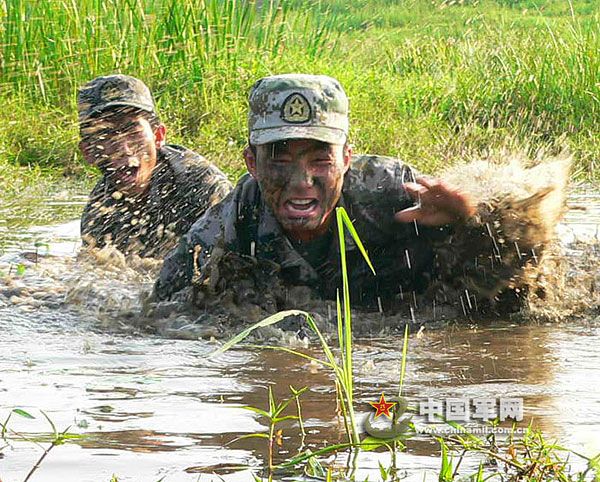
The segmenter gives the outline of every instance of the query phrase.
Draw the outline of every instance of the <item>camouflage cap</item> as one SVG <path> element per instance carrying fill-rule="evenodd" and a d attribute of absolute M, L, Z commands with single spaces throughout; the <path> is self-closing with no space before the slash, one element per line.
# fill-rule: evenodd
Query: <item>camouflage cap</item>
<path fill-rule="evenodd" d="M 348 131 L 348 98 L 337 79 L 322 75 L 287 74 L 262 78 L 255 83 L 249 95 L 249 139 L 251 144 L 258 145 L 288 139 L 314 139 L 333 144 L 342 144 L 346 142 Z"/>
<path fill-rule="evenodd" d="M 104 76 L 97 77 L 82 87 L 81 87 L 78 93 L 78 110 L 80 122 L 108 108 L 119 106 L 125 106 L 137 108 L 151 113 L 155 113 L 155 107 L 153 99 L 149 89 L 141 80 L 130 76 L 119 74 L 114 75 Z"/>

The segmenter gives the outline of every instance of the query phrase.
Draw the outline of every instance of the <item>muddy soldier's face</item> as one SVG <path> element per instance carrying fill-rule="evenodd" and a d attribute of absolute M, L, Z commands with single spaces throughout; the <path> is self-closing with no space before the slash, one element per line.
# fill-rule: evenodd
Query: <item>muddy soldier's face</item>
<path fill-rule="evenodd" d="M 351 153 L 347 146 L 329 144 L 311 139 L 298 139 L 256 146 L 256 157 L 248 148 L 245 153 L 249 171 L 257 180 L 264 198 L 288 236 L 298 240 L 308 241 L 325 233 L 332 219 L 332 213 L 341 195 L 344 176 L 349 166 Z"/>
<path fill-rule="evenodd" d="M 147 191 L 153 170 L 157 162 L 157 150 L 162 144 L 164 137 L 164 125 L 153 131 L 149 121 L 142 116 L 130 115 L 116 118 L 110 116 L 95 118 L 89 121 L 81 128 L 82 139 L 80 143 L 80 148 L 87 162 L 100 168 L 117 190 L 129 195 L 139 195 Z"/>

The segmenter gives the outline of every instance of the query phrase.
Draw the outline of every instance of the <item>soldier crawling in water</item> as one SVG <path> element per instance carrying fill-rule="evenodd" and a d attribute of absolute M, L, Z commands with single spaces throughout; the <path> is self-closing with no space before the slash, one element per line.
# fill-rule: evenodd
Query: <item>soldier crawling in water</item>
<path fill-rule="evenodd" d="M 153 99 L 147 86 L 138 79 L 123 75 L 110 75 L 96 78 L 80 89 L 78 97 L 79 122 L 81 135 L 80 148 L 86 161 L 100 169 L 103 176 L 93 190 L 81 220 L 81 233 L 84 244 L 101 247 L 109 243 L 125 254 L 162 258 L 176 244 L 178 240 L 207 209 L 225 197 L 232 187 L 226 176 L 216 167 L 195 152 L 180 146 L 166 144 L 166 129 L 157 116 Z"/>
<path fill-rule="evenodd" d="M 351 299 L 354 305 L 385 310 L 416 303 L 417 297 L 428 293 L 434 299 L 463 304 L 463 311 L 473 308 L 495 310 L 503 292 L 510 292 L 513 306 L 519 276 L 541 249 L 557 219 L 544 223 L 531 219 L 514 231 L 520 244 L 516 250 L 508 233 L 501 233 L 506 220 L 517 223 L 520 214 L 514 209 L 503 209 L 475 193 L 469 194 L 439 179 L 424 177 L 397 159 L 379 156 L 353 155 L 348 142 L 348 100 L 339 82 L 327 76 L 291 74 L 264 78 L 255 83 L 249 97 L 249 142 L 244 154 L 248 171 L 227 198 L 207 211 L 166 258 L 154 291 L 155 300 L 193 299 L 197 306 L 209 303 L 207 297 L 234 297 L 233 303 L 259 305 L 261 316 L 281 309 L 297 307 L 299 287 L 304 287 L 315 298 L 334 299 L 341 282 L 338 241 L 334 232 L 335 207 L 345 207 L 373 262 L 377 276 L 373 276 L 350 236 L 346 240 Z M 538 205 L 547 193 L 524 198 Z M 238 313 L 243 317 L 250 313 L 242 308 Z"/>

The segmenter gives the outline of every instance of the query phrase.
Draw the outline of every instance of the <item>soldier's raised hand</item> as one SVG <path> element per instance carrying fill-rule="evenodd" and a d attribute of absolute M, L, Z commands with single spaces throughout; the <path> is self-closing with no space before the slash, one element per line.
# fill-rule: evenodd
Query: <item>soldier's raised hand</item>
<path fill-rule="evenodd" d="M 416 201 L 417 205 L 395 213 L 395 220 L 399 222 L 411 222 L 415 221 L 422 225 L 437 226 L 461 222 L 475 214 L 475 207 L 471 198 L 465 193 L 456 188 L 449 185 L 438 179 L 420 177 L 414 182 L 405 183 L 404 187 L 408 194 Z"/>

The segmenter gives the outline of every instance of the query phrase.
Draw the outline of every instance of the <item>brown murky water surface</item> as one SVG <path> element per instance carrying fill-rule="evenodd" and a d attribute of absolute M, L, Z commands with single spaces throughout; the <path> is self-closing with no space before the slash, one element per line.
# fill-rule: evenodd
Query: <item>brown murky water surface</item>
<path fill-rule="evenodd" d="M 0 419 L 4 420 L 12 408 L 23 408 L 37 418 L 12 417 L 9 427 L 28 436 L 51 431 L 40 410 L 44 411 L 59 429 L 86 435 L 52 450 L 31 481 L 109 481 L 113 473 L 122 481 L 175 481 L 216 480 L 215 476 L 197 473 L 201 468 L 219 464 L 257 467 L 265 460 L 267 449 L 264 439 L 246 439 L 231 443 L 238 436 L 267 430 L 265 422 L 242 405 L 267 406 L 267 386 L 273 386 L 277 397 L 289 397 L 288 385 L 310 388 L 303 396 L 303 412 L 307 433 L 305 444 L 313 450 L 345 439 L 337 415 L 332 377 L 326 371 L 286 353 L 243 348 L 210 357 L 219 344 L 207 341 L 178 340 L 124 332 L 105 320 L 107 305 L 136 305 L 136 294 L 152 285 L 152 270 L 132 277 L 125 269 L 106 265 L 120 276 L 106 277 L 73 258 L 78 249 L 77 221 L 19 229 L 15 220 L 0 226 L 4 296 L 0 300 Z M 411 334 L 404 392 L 415 407 L 425 399 L 468 398 L 524 398 L 524 420 L 518 425 L 525 428 L 530 421 L 566 446 L 589 456 L 600 452 L 600 324 L 591 319 L 572 324 L 546 324 L 476 323 Z M 355 357 L 357 406 L 362 418 L 372 411 L 368 402 L 397 391 L 402 340 L 398 335 L 357 340 Z M 600 222 L 600 197 L 585 191 L 570 197 L 571 208 L 559 233 L 566 245 L 576 238 L 597 239 Z M 436 480 L 440 465 L 438 444 L 429 436 L 421 434 L 408 442 L 408 449 L 398 457 L 399 465 L 409 480 Z M 11 437 L 10 445 L 0 450 L 0 478 L 5 482 L 22 480 L 43 452 L 37 445 Z M 379 480 L 378 463 L 389 462 L 389 453 L 363 454 L 357 461 L 356 480 Z M 291 421 L 284 426 L 278 460 L 294 455 L 300 443 L 299 428 Z M 82 205 L 81 198 L 62 202 L 56 212 L 57 220 L 76 218 Z M 224 476 L 228 480 L 253 480 L 248 469 Z M 465 461 L 465 473 L 475 472 L 478 461 Z M 23 251 L 42 255 L 36 264 L 34 255 L 20 256 Z M 66 297 L 75 309 L 64 309 Z"/>

